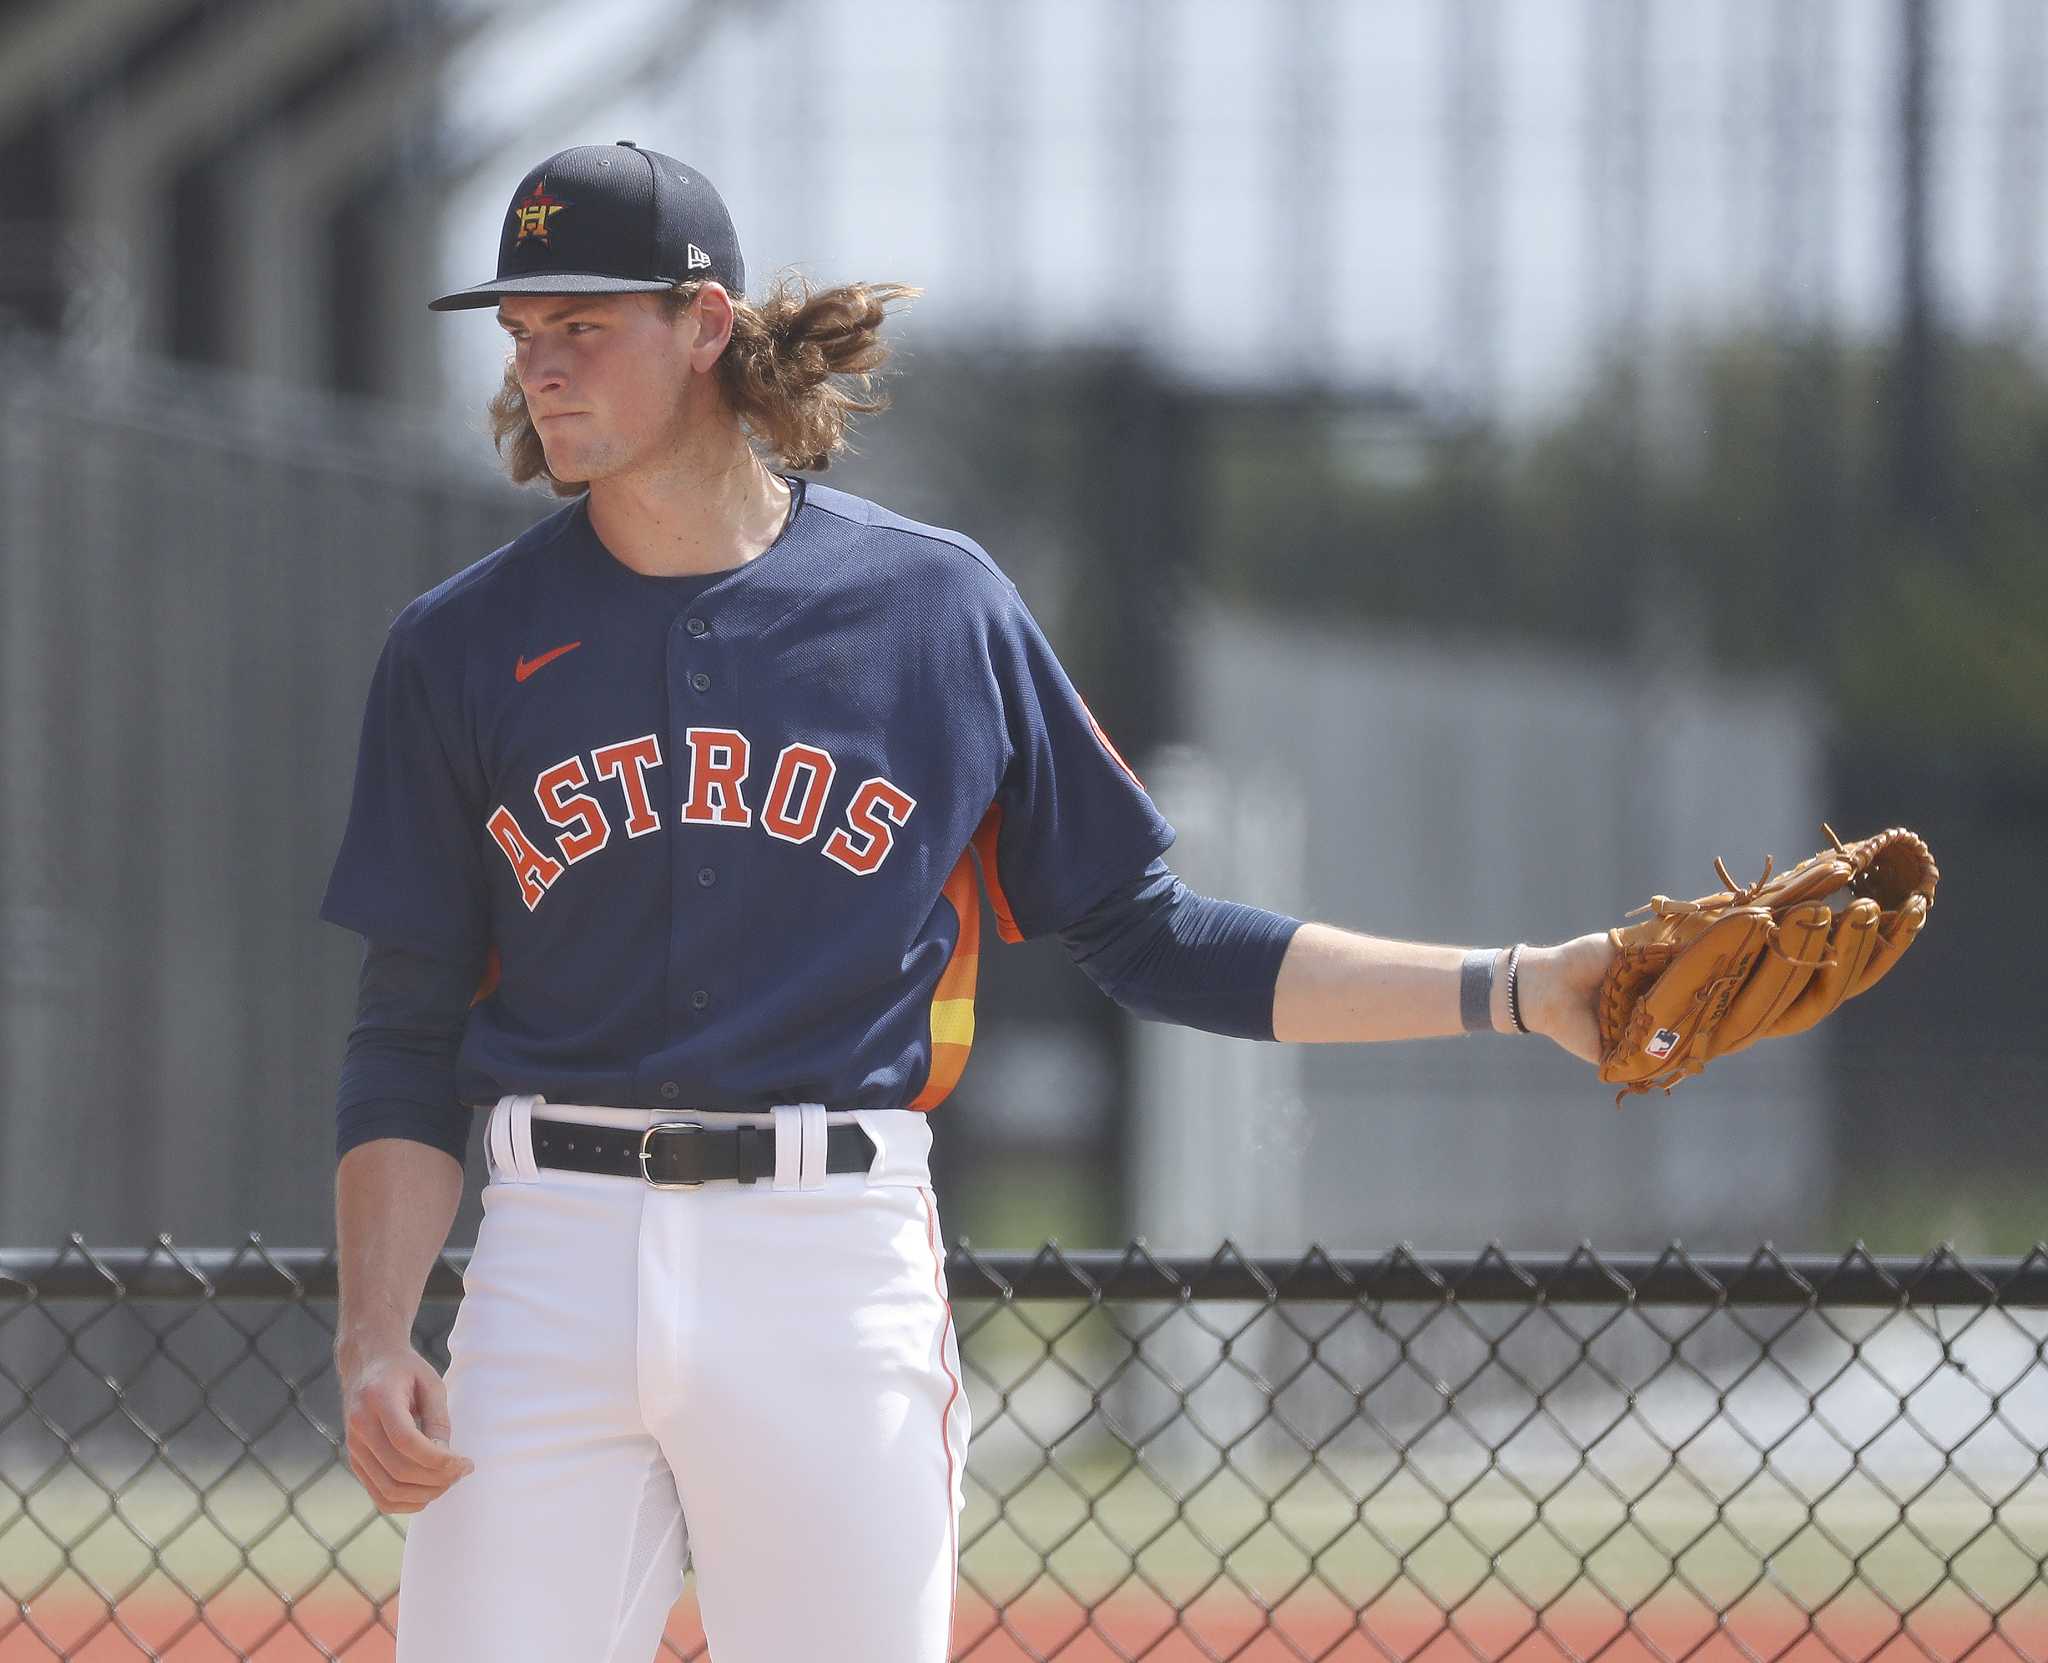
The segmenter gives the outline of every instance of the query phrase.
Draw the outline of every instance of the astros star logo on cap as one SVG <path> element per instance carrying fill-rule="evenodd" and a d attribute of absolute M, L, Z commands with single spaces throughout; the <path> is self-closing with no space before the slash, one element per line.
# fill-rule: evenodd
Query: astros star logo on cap
<path fill-rule="evenodd" d="M 545 175 L 536 184 L 532 193 L 514 205 L 513 213 L 519 228 L 515 243 L 523 243 L 531 236 L 544 244 L 549 242 L 548 229 L 550 218 L 568 204 L 547 195 Z"/>

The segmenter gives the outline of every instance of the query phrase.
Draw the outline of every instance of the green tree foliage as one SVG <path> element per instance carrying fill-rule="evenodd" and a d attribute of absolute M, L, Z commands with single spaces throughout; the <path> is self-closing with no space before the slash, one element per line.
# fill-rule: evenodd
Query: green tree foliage
<path fill-rule="evenodd" d="M 1477 431 L 1406 431 L 1336 418 L 1325 408 L 1256 409 L 1217 418 L 1201 564 L 1208 581 L 1228 596 L 1325 615 L 1335 612 L 1461 634 L 1510 632 L 1613 653 L 1637 642 L 1654 653 L 1695 632 L 1720 667 L 1808 675 L 1851 737 L 1897 736 L 1971 750 L 2048 755 L 2048 375 L 2011 340 L 1947 336 L 1933 378 L 1942 453 L 1902 460 L 1896 435 L 1902 376 L 1891 348 L 1826 337 L 1745 334 L 1678 345 L 1652 366 L 1610 361 L 1568 410 L 1511 440 Z M 1901 465 L 1916 467 L 1929 489 L 1907 492 Z"/>

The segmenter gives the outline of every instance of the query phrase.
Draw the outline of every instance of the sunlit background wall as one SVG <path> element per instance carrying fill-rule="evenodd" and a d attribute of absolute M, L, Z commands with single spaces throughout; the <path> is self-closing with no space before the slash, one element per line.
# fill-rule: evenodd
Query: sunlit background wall
<path fill-rule="evenodd" d="M 1930 928 L 1897 977 L 1811 1037 L 1761 1048 L 1619 1115 L 1588 1070 L 1549 1048 L 1490 1038 L 1365 1048 L 1257 1045 L 1131 1022 L 1045 942 L 985 953 L 974 1060 L 936 1124 L 947 1228 L 988 1246 L 1145 1236 L 1167 1246 L 1571 1245 L 1823 1246 L 2014 1251 L 2043 1235 L 2047 1128 L 2035 857 L 2048 833 L 2047 12 L 2038 0 L 877 0 L 581 0 L 12 0 L 0 20 L 0 1240 L 332 1240 L 332 1085 L 352 1013 L 357 943 L 313 916 L 345 814 L 362 697 L 384 628 L 405 601 L 552 509 L 497 475 L 481 418 L 503 351 L 487 313 L 429 315 L 429 295 L 489 276 L 503 207 L 525 169 L 564 145 L 630 138 L 701 167 L 732 206 L 757 291 L 781 272 L 921 285 L 896 327 L 896 396 L 831 482 L 976 537 L 1015 578 L 1081 687 L 1181 832 L 1171 859 L 1198 888 L 1384 934 L 1471 944 L 1556 938 L 1613 923 L 1652 892 L 1704 893 L 1718 854 L 1740 875 L 1894 823 L 1923 832 L 1944 872 Z"/>

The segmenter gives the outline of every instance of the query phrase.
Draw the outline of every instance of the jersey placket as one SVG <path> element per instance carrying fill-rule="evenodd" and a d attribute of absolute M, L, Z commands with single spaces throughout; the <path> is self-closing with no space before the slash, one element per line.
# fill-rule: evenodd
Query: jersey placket
<path fill-rule="evenodd" d="M 670 1033 L 666 1057 L 688 1046 L 739 999 L 736 945 L 743 860 L 753 813 L 745 788 L 754 770 L 747 737 L 740 730 L 735 654 L 712 610 L 699 600 L 674 621 L 668 638 L 669 754 L 675 758 L 671 857 L 672 895 L 667 986 Z M 656 1085 L 657 1102 L 680 1102 L 688 1087 L 669 1074 Z"/>

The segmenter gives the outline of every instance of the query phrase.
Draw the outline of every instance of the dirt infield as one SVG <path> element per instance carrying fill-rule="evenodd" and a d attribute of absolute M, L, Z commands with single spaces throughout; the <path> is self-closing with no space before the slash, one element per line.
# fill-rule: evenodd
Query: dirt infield
<path fill-rule="evenodd" d="M 996 1615 L 985 1603 L 966 1597 L 959 1611 L 954 1655 L 964 1663 L 1023 1663 L 1040 1657 L 1066 1663 L 1112 1663 L 1141 1654 L 1151 1663 L 1283 1663 L 1310 1657 L 1341 1663 L 1413 1659 L 1420 1663 L 1470 1663 L 1473 1658 L 1513 1658 L 1525 1663 L 1599 1656 L 1603 1663 L 1656 1663 L 1683 1657 L 1702 1663 L 1841 1663 L 1845 1659 L 1898 1663 L 1970 1659 L 1970 1663 L 2037 1663 L 2048 1656 L 2048 1599 L 2037 1585 L 1998 1627 L 1960 1592 L 1932 1600 L 1904 1622 L 1869 1594 L 1836 1600 L 1810 1622 L 1785 1600 L 1753 1597 L 1719 1625 L 1690 1597 L 1658 1596 L 1637 1609 L 1632 1630 L 1619 1608 L 1595 1595 L 1567 1597 L 1540 1620 L 1505 1591 L 1477 1594 L 1451 1618 L 1417 1592 L 1390 1595 L 1359 1614 L 1325 1594 L 1298 1598 L 1267 1615 L 1239 1596 L 1204 1595 L 1179 1619 L 1158 1599 L 1121 1594 L 1087 1612 L 1058 1596 L 1033 1595 Z M 171 1663 L 221 1663 L 240 1652 L 265 1663 L 314 1663 L 325 1647 L 353 1663 L 391 1663 L 393 1642 L 358 1596 L 322 1590 L 295 1604 L 296 1628 L 276 1601 L 242 1594 L 210 1601 L 200 1623 L 190 1602 L 166 1592 L 143 1591 L 121 1603 L 120 1615 L 133 1637 L 107 1622 L 103 1605 L 79 1591 L 39 1601 L 30 1609 L 47 1642 L 12 1610 L 0 1617 L 0 1663 L 111 1663 L 157 1654 Z M 684 1599 L 671 1622 L 668 1639 L 687 1658 L 702 1644 L 693 1598 Z"/>
<path fill-rule="evenodd" d="M 1540 1620 L 1506 1592 L 1468 1601 L 1449 1623 L 1440 1608 L 1412 1591 L 1357 1614 L 1330 1597 L 1293 1601 L 1268 1619 L 1246 1602 L 1199 1601 L 1186 1616 L 1187 1631 L 1171 1632 L 1173 1618 L 1161 1605 L 1120 1598 L 1096 1608 L 1093 1632 L 1082 1631 L 1077 1609 L 1055 1612 L 1047 1603 L 1007 1615 L 1032 1650 L 1005 1634 L 990 1634 L 988 1611 L 964 1606 L 956 1630 L 956 1655 L 976 1663 L 1021 1663 L 1035 1654 L 1071 1663 L 1108 1663 L 1143 1652 L 1149 1663 L 1207 1663 L 1210 1657 L 1232 1657 L 1243 1663 L 1298 1663 L 1303 1656 L 1352 1663 L 1400 1658 L 1433 1663 L 1470 1663 L 1474 1657 L 1536 1660 L 1599 1657 L 1606 1663 L 1655 1663 L 1686 1656 L 1700 1663 L 1749 1663 L 1758 1656 L 1793 1663 L 1838 1663 L 1844 1658 L 1926 1663 L 1927 1659 L 2015 1660 L 2048 1657 L 2048 1611 L 2034 1610 L 2029 1631 L 1992 1637 L 1990 1622 L 1963 1597 L 1910 1619 L 1910 1636 L 1873 1597 L 1831 1607 L 1810 1626 L 1788 1603 L 1731 1618 L 1722 1632 L 1698 1604 L 1651 1600 L 1639 1612 L 1632 1633 L 1621 1610 L 1596 1596 L 1561 1600 Z"/>

